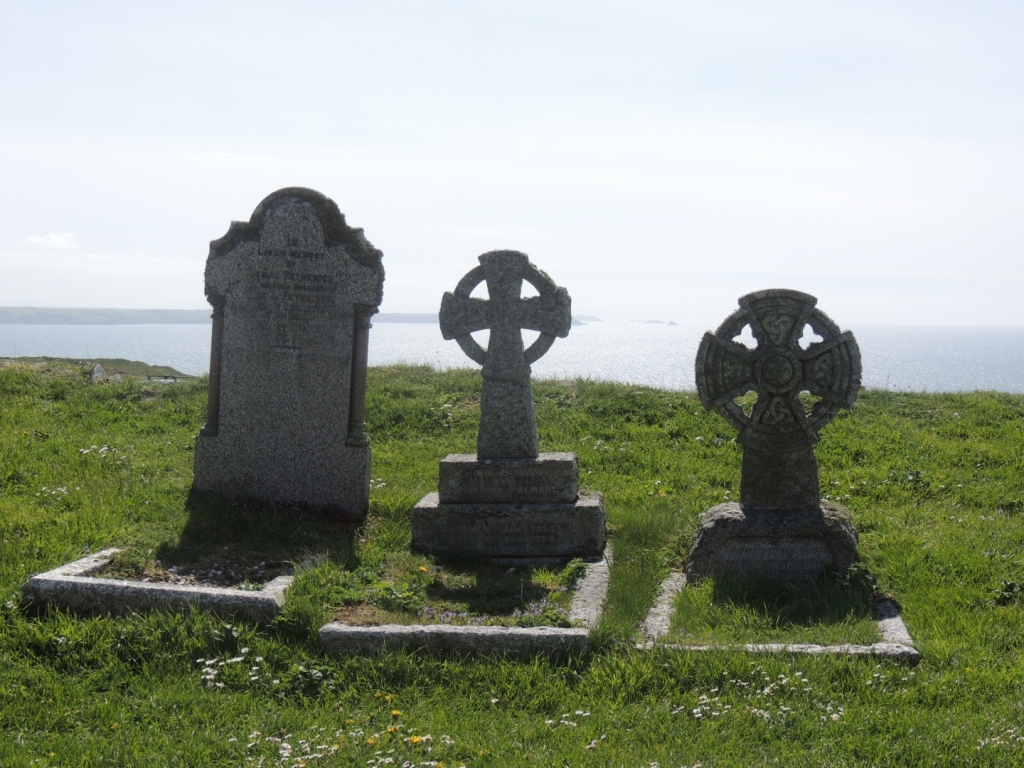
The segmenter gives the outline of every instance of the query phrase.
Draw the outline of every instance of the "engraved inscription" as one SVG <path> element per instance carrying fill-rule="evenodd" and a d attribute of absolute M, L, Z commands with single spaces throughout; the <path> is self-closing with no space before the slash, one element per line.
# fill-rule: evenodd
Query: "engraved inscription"
<path fill-rule="evenodd" d="M 733 539 L 722 546 L 715 558 L 715 570 L 721 573 L 751 575 L 758 574 L 767 578 L 787 580 L 807 576 L 818 577 L 824 568 L 834 565 L 834 558 L 828 547 L 820 541 L 809 539 Z"/>

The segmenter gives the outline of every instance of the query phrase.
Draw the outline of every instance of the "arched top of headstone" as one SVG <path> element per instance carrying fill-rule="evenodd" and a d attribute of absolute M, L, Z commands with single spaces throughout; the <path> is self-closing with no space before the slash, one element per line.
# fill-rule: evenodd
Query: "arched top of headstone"
<path fill-rule="evenodd" d="M 826 314 L 816 307 L 816 297 L 790 289 L 770 289 L 747 294 L 739 299 L 739 307 L 713 333 L 706 333 L 698 349 L 695 370 L 698 393 L 705 408 L 715 410 L 739 431 L 738 440 L 744 445 L 766 451 L 787 452 L 811 447 L 819 440 L 819 431 L 834 418 L 840 408 L 852 408 L 860 386 L 861 364 L 859 348 L 851 331 L 842 331 Z M 749 416 L 736 400 L 753 390 L 758 397 Z M 753 350 L 736 341 L 748 326 L 757 346 Z M 799 397 L 803 391 L 819 399 L 807 414 Z M 799 344 L 808 325 L 819 339 L 803 347 Z"/>
<path fill-rule="evenodd" d="M 281 189 L 269 195 L 258 204 L 248 222 L 232 222 L 227 233 L 222 237 L 211 242 L 209 256 L 211 260 L 223 257 L 243 242 L 258 242 L 267 218 L 283 206 L 299 204 L 309 206 L 315 214 L 323 233 L 325 247 L 342 246 L 350 257 L 363 266 L 382 268 L 382 253 L 367 240 L 362 229 L 350 227 L 335 201 L 315 190 L 301 187 L 290 187 Z"/>

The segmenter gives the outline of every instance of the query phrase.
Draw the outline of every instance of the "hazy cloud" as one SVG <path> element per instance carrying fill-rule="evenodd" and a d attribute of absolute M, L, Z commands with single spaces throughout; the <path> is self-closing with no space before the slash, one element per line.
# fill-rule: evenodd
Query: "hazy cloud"
<path fill-rule="evenodd" d="M 52 232 L 44 235 L 31 235 L 25 238 L 24 243 L 30 246 L 47 249 L 69 250 L 76 251 L 81 250 L 80 245 L 76 242 L 74 233 L 54 233 Z"/>

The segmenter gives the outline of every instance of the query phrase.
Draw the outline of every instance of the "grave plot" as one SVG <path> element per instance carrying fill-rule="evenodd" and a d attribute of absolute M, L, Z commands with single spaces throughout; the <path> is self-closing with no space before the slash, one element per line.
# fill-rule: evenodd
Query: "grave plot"
<path fill-rule="evenodd" d="M 455 340 L 468 356 L 483 367 L 476 454 L 450 454 L 440 462 L 438 492 L 425 495 L 411 512 L 411 553 L 393 553 L 391 581 L 374 587 L 374 605 L 349 605 L 319 633 L 322 646 L 329 653 L 352 654 L 407 647 L 449 652 L 525 656 L 539 652 L 559 654 L 584 652 L 589 646 L 589 630 L 598 623 L 607 590 L 610 553 L 607 549 L 603 495 L 579 490 L 579 465 L 576 453 L 539 453 L 530 364 L 547 352 L 557 337 L 567 337 L 571 326 L 571 301 L 568 293 L 518 251 L 493 251 L 479 256 L 479 261 L 442 300 L 438 321 L 444 339 Z M 481 347 L 471 334 L 489 328 L 488 348 Z M 429 557 L 445 563 L 473 561 L 472 569 L 433 564 Z M 526 348 L 521 330 L 533 329 L 541 334 Z M 479 284 L 486 283 L 488 299 L 471 296 Z M 539 295 L 523 298 L 523 282 L 531 284 Z"/>
<path fill-rule="evenodd" d="M 643 628 L 648 644 L 661 640 L 681 649 L 729 648 L 758 652 L 841 653 L 880 655 L 917 662 L 920 657 L 899 617 L 894 600 L 874 598 L 870 575 L 857 568 L 859 538 L 849 509 L 820 497 L 819 469 L 814 450 L 820 432 L 842 408 L 852 408 L 860 389 L 860 350 L 852 333 L 841 329 L 817 307 L 815 297 L 785 288 L 747 293 L 714 333 L 706 333 L 698 350 L 695 367 L 697 390 L 705 409 L 716 411 L 739 432 L 737 440 L 743 447 L 739 500 L 719 504 L 701 514 L 685 573 L 673 573 L 664 583 Z M 741 343 L 747 330 L 755 345 Z"/>
<path fill-rule="evenodd" d="M 22 601 L 26 603 L 47 604 L 78 612 L 120 615 L 152 609 L 179 612 L 195 609 L 208 611 L 223 617 L 236 616 L 257 622 L 268 622 L 278 615 L 284 604 L 286 590 L 292 584 L 293 576 L 289 574 L 274 575 L 279 569 L 268 564 L 238 575 L 237 586 L 216 586 L 233 580 L 229 574 L 226 579 L 223 564 L 210 561 L 205 569 L 200 565 L 183 568 L 152 568 L 137 574 L 134 579 L 118 578 L 117 564 L 113 572 L 109 570 L 120 549 L 111 548 L 30 577 L 22 586 Z"/>
<path fill-rule="evenodd" d="M 786 588 L 775 584 L 761 591 L 748 591 L 752 583 L 713 584 L 710 580 L 688 586 L 686 573 L 674 572 L 660 584 L 658 596 L 641 628 L 644 639 L 637 647 L 645 650 L 659 646 L 681 651 L 729 650 L 753 653 L 784 653 L 854 655 L 868 655 L 917 664 L 921 657 L 901 617 L 898 603 L 890 597 L 867 594 L 852 594 L 847 585 L 823 583 Z"/>
<path fill-rule="evenodd" d="M 612 550 L 608 547 L 603 557 L 559 563 L 538 563 L 536 568 L 520 559 L 514 567 L 500 561 L 460 569 L 442 566 L 425 572 L 418 591 L 407 581 L 402 583 L 403 592 L 382 583 L 371 590 L 391 589 L 391 593 L 376 598 L 377 604 L 358 603 L 339 608 L 335 619 L 320 630 L 320 644 L 327 653 L 339 655 L 364 654 L 403 648 L 418 648 L 445 653 L 501 655 L 524 657 L 537 653 L 560 655 L 585 652 L 589 647 L 589 631 L 599 623 L 607 592 Z M 405 611 L 394 610 L 404 603 Z M 419 591 L 421 599 L 412 597 Z"/>

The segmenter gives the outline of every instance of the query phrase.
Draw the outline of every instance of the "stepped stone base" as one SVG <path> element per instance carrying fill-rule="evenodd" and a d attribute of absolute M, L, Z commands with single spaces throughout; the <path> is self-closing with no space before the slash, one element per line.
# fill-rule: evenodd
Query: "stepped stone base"
<path fill-rule="evenodd" d="M 477 454 L 449 454 L 439 464 L 439 480 L 438 491 L 441 503 L 574 503 L 578 494 L 578 458 L 573 452 L 540 453 L 536 458 L 514 458 L 478 459 Z"/>
<path fill-rule="evenodd" d="M 743 510 L 739 503 L 731 502 L 715 506 L 701 516 L 687 566 L 687 577 L 692 580 L 705 576 L 759 577 L 786 582 L 815 580 L 827 572 L 845 573 L 858 558 L 858 537 L 848 510 L 841 506 L 822 500 L 818 509 L 792 510 Z"/>
<path fill-rule="evenodd" d="M 602 554 L 605 544 L 605 512 L 602 493 L 583 491 L 574 502 L 516 503 L 441 503 L 438 493 L 427 494 L 414 508 L 412 514 L 412 547 L 414 551 L 431 554 L 494 557 L 592 557 Z"/>

